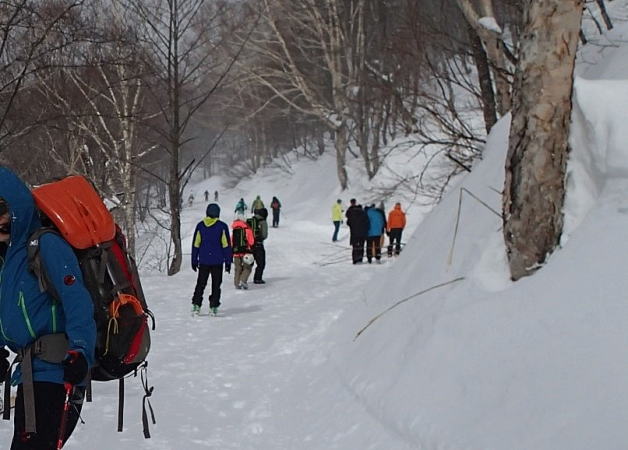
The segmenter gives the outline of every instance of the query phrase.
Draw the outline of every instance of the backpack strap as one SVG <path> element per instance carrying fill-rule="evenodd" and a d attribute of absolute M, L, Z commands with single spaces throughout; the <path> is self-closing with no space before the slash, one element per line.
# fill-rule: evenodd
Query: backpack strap
<path fill-rule="evenodd" d="M 41 261 L 39 244 L 41 236 L 46 233 L 52 233 L 61 236 L 59 232 L 52 228 L 48 227 L 41 227 L 30 235 L 27 245 L 27 251 L 28 269 L 38 278 L 39 287 L 41 292 L 47 292 L 52 296 L 55 301 L 59 301 L 60 297 L 43 266 Z"/>
<path fill-rule="evenodd" d="M 21 363 L 21 370 L 24 402 L 25 428 L 26 433 L 36 433 L 36 421 L 32 359 L 36 357 L 44 361 L 52 363 L 61 363 L 65 357 L 69 346 L 68 339 L 64 333 L 57 333 L 42 336 L 23 349 L 18 350 L 17 355 L 13 363 L 17 362 Z M 5 379 L 5 405 L 10 405 L 10 392 L 11 370 L 9 370 Z M 5 408 L 2 418 L 6 420 L 10 419 L 10 408 Z M 9 395 L 9 402 L 6 402 L 7 395 Z"/>

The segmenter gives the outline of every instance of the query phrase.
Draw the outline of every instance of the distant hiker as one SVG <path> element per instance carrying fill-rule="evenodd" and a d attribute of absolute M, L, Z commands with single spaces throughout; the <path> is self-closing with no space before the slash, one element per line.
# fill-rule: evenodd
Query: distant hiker
<path fill-rule="evenodd" d="M 228 226 L 218 219 L 220 214 L 220 208 L 218 204 L 212 203 L 207 206 L 205 218 L 197 224 L 194 234 L 192 249 L 191 265 L 193 270 L 198 272 L 198 277 L 192 300 L 192 314 L 199 315 L 203 299 L 203 294 L 209 277 L 211 274 L 211 293 L 209 297 L 210 310 L 215 315 L 220 304 L 223 263 L 225 272 L 229 273 L 232 261 L 231 245 Z"/>
<path fill-rule="evenodd" d="M 239 214 L 243 215 L 246 213 L 247 207 L 247 206 L 243 198 L 241 198 L 236 205 L 235 208 L 234 212 L 237 214 L 235 215 Z"/>
<path fill-rule="evenodd" d="M 216 189 L 214 192 L 214 202 L 218 202 L 219 197 L 219 193 Z M 245 209 L 246 211 L 246 206 Z"/>
<path fill-rule="evenodd" d="M 237 289 L 248 289 L 248 279 L 250 275 L 254 261 L 253 253 L 253 246 L 255 242 L 254 234 L 251 228 L 246 222 L 243 215 L 238 215 L 231 226 L 232 230 L 232 239 L 233 261 L 235 269 L 234 276 L 234 284 Z"/>
<path fill-rule="evenodd" d="M 277 197 L 274 196 L 271 202 L 271 207 L 273 214 L 272 228 L 277 228 L 279 224 L 279 220 L 280 214 L 281 204 Z"/>
<path fill-rule="evenodd" d="M 334 232 L 332 238 L 332 242 L 336 242 L 338 239 L 338 235 L 339 229 L 343 219 L 343 215 L 342 200 L 337 198 L 337 201 L 332 205 L 331 214 L 332 221 L 334 225 Z"/>
<path fill-rule="evenodd" d="M 268 212 L 266 208 L 256 209 L 253 217 L 247 220 L 247 223 L 251 228 L 253 230 L 255 241 L 253 248 L 253 254 L 256 266 L 254 273 L 254 284 L 264 284 L 263 275 L 266 263 L 266 255 L 264 245 L 264 241 L 268 235 L 268 227 L 266 219 L 268 215 Z"/>
<path fill-rule="evenodd" d="M 188 198 L 188 206 L 193 206 L 194 199 L 194 195 L 191 193 Z"/>
<path fill-rule="evenodd" d="M 259 195 L 258 194 L 252 203 L 251 209 L 251 213 L 255 214 L 255 211 L 259 209 L 265 208 L 264 204 Z"/>
<path fill-rule="evenodd" d="M 351 205 L 347 210 L 345 214 L 350 231 L 350 243 L 352 246 L 352 256 L 353 264 L 358 264 L 363 262 L 365 241 L 368 233 L 369 225 L 369 221 L 367 216 L 361 205 L 357 204 L 356 199 L 351 199 L 350 203 Z"/>
<path fill-rule="evenodd" d="M 381 259 L 381 240 L 385 230 L 386 230 L 386 224 L 385 213 L 373 204 L 371 206 L 366 208 L 366 213 L 369 223 L 368 232 L 366 242 L 366 250 L 367 260 L 370 265 L 374 257 L 379 262 Z"/>
<path fill-rule="evenodd" d="M 204 192 L 205 203 L 206 201 L 206 204 L 209 200 L 209 193 L 206 189 Z M 217 201 L 216 198 L 215 201 Z"/>
<path fill-rule="evenodd" d="M 406 214 L 402 211 L 400 203 L 396 203 L 393 209 L 389 212 L 387 225 L 387 229 L 389 237 L 388 256 L 393 256 L 393 244 L 394 246 L 395 255 L 400 255 L 401 247 L 402 232 L 406 225 Z"/>
<path fill-rule="evenodd" d="M 27 245 L 30 235 L 41 227 L 32 194 L 23 182 L 12 172 L 0 166 L 0 297 L 2 301 L 0 311 L 0 377 L 4 378 L 10 368 L 6 346 L 22 358 L 12 378 L 18 385 L 15 407 L 14 430 L 11 450 L 37 449 L 41 450 L 58 449 L 58 438 L 65 442 L 73 432 L 82 408 L 87 373 L 94 360 L 96 333 L 92 301 L 84 283 L 80 267 L 72 248 L 61 236 L 51 232 L 42 234 L 39 240 L 39 259 L 58 295 L 57 301 L 46 291 L 40 290 L 38 279 L 29 271 Z M 65 409 L 67 391 L 69 395 L 69 410 Z M 12 406 L 6 401 L 5 410 Z"/>

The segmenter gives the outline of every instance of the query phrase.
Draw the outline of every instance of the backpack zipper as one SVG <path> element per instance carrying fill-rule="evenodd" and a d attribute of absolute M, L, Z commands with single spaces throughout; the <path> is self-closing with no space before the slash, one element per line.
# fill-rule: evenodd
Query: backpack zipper
<path fill-rule="evenodd" d="M 18 305 L 22 309 L 22 313 L 26 323 L 29 333 L 34 340 L 36 337 L 26 308 L 23 292 L 19 291 L 18 301 Z"/>

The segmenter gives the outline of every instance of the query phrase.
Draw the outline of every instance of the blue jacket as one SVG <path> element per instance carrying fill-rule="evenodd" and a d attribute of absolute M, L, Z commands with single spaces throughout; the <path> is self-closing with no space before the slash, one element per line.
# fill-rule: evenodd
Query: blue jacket
<path fill-rule="evenodd" d="M 7 201 L 11 218 L 11 238 L 4 259 L 0 261 L 0 346 L 7 346 L 14 352 L 24 348 L 42 335 L 65 332 L 69 340 L 70 349 L 82 351 L 89 365 L 93 365 L 96 331 L 91 298 L 83 283 L 82 276 L 77 260 L 72 249 L 66 241 L 56 234 L 46 233 L 41 236 L 39 245 L 42 264 L 61 299 L 59 305 L 45 292 L 41 292 L 37 278 L 28 270 L 27 241 L 30 235 L 41 226 L 31 193 L 24 183 L 8 169 L 0 166 L 0 196 Z M 61 364 L 54 364 L 33 358 L 33 377 L 35 381 L 63 383 L 63 369 Z M 20 383 L 20 374 L 17 370 L 14 380 Z"/>
<path fill-rule="evenodd" d="M 365 210 L 369 220 L 368 236 L 371 237 L 381 236 L 384 232 L 386 225 L 385 215 L 384 215 L 383 211 L 373 207 L 370 207 Z"/>
<path fill-rule="evenodd" d="M 196 227 L 192 247 L 192 266 L 205 265 L 214 265 L 231 264 L 232 258 L 231 244 L 228 225 L 216 218 L 205 217 Z"/>

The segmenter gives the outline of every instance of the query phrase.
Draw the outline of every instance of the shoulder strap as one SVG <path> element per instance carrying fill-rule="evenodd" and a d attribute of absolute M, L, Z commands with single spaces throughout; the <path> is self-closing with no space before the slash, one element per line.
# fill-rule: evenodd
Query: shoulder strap
<path fill-rule="evenodd" d="M 39 242 L 42 235 L 46 233 L 53 233 L 59 236 L 61 236 L 57 231 L 52 228 L 46 227 L 41 227 L 30 235 L 28 242 L 27 247 L 28 269 L 37 277 L 39 284 L 40 292 L 48 292 L 55 300 L 59 301 L 59 296 L 50 279 L 43 267 L 40 255 L 40 247 Z"/>

